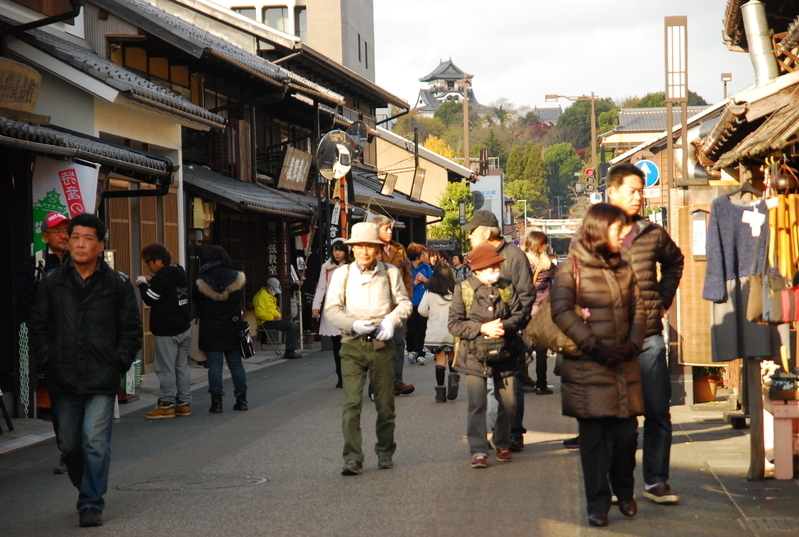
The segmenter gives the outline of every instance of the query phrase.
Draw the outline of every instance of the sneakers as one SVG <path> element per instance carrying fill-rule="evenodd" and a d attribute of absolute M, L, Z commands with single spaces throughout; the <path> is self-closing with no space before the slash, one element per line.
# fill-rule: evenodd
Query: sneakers
<path fill-rule="evenodd" d="M 533 393 L 537 392 L 537 388 L 533 385 L 524 384 L 520 387 L 524 393 Z"/>
<path fill-rule="evenodd" d="M 175 416 L 191 416 L 192 412 L 190 404 L 178 404 L 175 409 Z"/>
<path fill-rule="evenodd" d="M 417 363 L 416 362 L 418 354 L 414 352 L 409 352 L 407 356 L 408 363 L 411 364 Z"/>
<path fill-rule="evenodd" d="M 394 383 L 394 389 L 395 395 L 408 395 L 412 393 L 415 389 L 414 385 L 410 384 L 405 384 L 400 381 Z"/>
<path fill-rule="evenodd" d="M 554 392 L 550 389 L 546 387 L 542 388 L 536 388 L 534 392 L 538 395 L 542 395 L 553 394 Z"/>
<path fill-rule="evenodd" d="M 562 442 L 563 446 L 568 449 L 579 449 L 579 436 L 573 438 L 567 439 Z"/>
<path fill-rule="evenodd" d="M 524 449 L 524 445 L 523 438 L 519 437 L 511 437 L 509 444 L 509 450 L 512 452 L 520 452 Z"/>
<path fill-rule="evenodd" d="M 470 464 L 471 468 L 485 468 L 488 466 L 487 461 L 487 456 L 482 454 L 477 454 L 472 457 Z"/>
<path fill-rule="evenodd" d="M 496 448 L 496 457 L 497 461 L 502 462 L 510 462 L 512 459 L 512 454 L 510 449 Z"/>
<path fill-rule="evenodd" d="M 448 376 L 447 395 L 447 399 L 451 401 L 456 399 L 458 394 L 460 375 L 457 373 L 450 373 Z"/>
<path fill-rule="evenodd" d="M 426 360 L 425 356 L 420 354 L 416 357 L 416 361 L 417 365 L 422 366 L 424 366 L 426 362 Z"/>
<path fill-rule="evenodd" d="M 675 504 L 679 502 L 679 495 L 672 491 L 668 483 L 658 483 L 654 485 L 646 485 L 644 489 L 643 496 L 653 502 L 660 504 Z"/>
<path fill-rule="evenodd" d="M 102 519 L 102 510 L 94 507 L 87 507 L 79 512 L 79 521 L 80 527 L 91 527 L 100 526 L 103 524 Z"/>
<path fill-rule="evenodd" d="M 293 351 L 286 351 L 284 354 L 283 358 L 286 359 L 297 359 L 302 358 L 302 354 L 301 354 L 295 350 L 291 350 Z"/>
<path fill-rule="evenodd" d="M 362 473 L 362 462 L 352 459 L 346 461 L 341 471 L 341 475 L 346 476 L 351 476 L 358 475 Z"/>
<path fill-rule="evenodd" d="M 384 454 L 378 456 L 378 461 L 377 465 L 378 469 L 394 469 L 394 464 L 391 455 Z"/>
<path fill-rule="evenodd" d="M 165 403 L 159 400 L 158 405 L 155 409 L 151 411 L 146 413 L 146 419 L 165 419 L 174 418 L 176 414 L 175 403 Z"/>

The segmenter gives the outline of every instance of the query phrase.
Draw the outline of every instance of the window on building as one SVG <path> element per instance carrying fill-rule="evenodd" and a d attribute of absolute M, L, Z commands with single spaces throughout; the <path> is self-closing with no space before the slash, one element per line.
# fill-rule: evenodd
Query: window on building
<path fill-rule="evenodd" d="M 302 42 L 307 42 L 307 14 L 305 6 L 297 6 L 294 8 L 295 28 L 295 35 L 299 37 Z"/>
<path fill-rule="evenodd" d="M 362 61 L 361 48 L 361 36 L 359 33 L 357 36 L 358 56 L 358 61 L 360 62 Z"/>
<path fill-rule="evenodd" d="M 368 47 L 368 43 L 364 41 L 364 54 L 365 66 L 368 70 L 369 66 L 369 60 Z"/>
<path fill-rule="evenodd" d="M 267 6 L 263 8 L 263 23 L 270 27 L 284 32 L 287 30 L 288 16 L 288 10 L 286 6 Z"/>
<path fill-rule="evenodd" d="M 244 16 L 253 20 L 257 20 L 256 15 L 256 11 L 255 7 L 251 6 L 246 6 L 244 7 L 232 7 L 231 9 L 236 12 Z"/>

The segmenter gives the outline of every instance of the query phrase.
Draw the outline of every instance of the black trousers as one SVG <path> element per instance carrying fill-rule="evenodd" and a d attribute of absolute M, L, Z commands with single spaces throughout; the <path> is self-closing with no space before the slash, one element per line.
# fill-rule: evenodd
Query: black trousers
<path fill-rule="evenodd" d="M 588 514 L 607 514 L 611 505 L 611 493 L 616 494 L 620 501 L 626 501 L 632 498 L 634 489 L 635 452 L 637 447 L 637 417 L 628 418 L 578 418 L 579 432 L 579 448 L 585 488 Z"/>
<path fill-rule="evenodd" d="M 406 338 L 406 350 L 409 352 L 416 352 L 417 354 L 424 355 L 424 343 L 428 319 L 419 314 L 417 306 L 413 306 L 413 309 L 407 323 Z"/>

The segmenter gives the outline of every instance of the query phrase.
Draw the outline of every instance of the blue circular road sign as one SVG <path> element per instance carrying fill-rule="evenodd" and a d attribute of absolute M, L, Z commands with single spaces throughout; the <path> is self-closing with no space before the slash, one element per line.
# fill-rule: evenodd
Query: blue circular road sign
<path fill-rule="evenodd" d="M 634 164 L 635 166 L 643 171 L 645 175 L 645 188 L 656 186 L 659 183 L 660 171 L 658 167 L 654 162 L 646 160 L 641 160 Z"/>

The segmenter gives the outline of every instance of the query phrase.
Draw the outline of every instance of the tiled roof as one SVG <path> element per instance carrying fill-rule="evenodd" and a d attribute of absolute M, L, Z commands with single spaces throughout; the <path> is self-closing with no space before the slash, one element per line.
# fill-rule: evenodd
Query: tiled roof
<path fill-rule="evenodd" d="M 33 46 L 100 80 L 121 92 L 144 99 L 153 103 L 170 108 L 194 120 L 215 126 L 223 126 L 225 122 L 224 118 L 190 102 L 170 90 L 149 81 L 134 73 L 123 68 L 85 48 L 54 36 L 41 30 L 29 30 L 24 38 Z M 1 17 L 3 21 L 10 21 Z"/>
<path fill-rule="evenodd" d="M 177 46 L 198 58 L 205 54 L 212 53 L 222 57 L 231 63 L 278 84 L 287 84 L 292 87 L 336 104 L 345 102 L 342 96 L 322 86 L 300 76 L 255 54 L 230 43 L 206 30 L 188 22 L 143 0 L 97 0 L 92 3 L 110 12 Z M 131 12 L 138 16 L 130 17 Z"/>
<path fill-rule="evenodd" d="M 653 108 L 622 108 L 619 112 L 619 124 L 614 131 L 619 132 L 658 132 L 665 131 L 667 127 L 666 122 L 667 118 L 666 113 L 666 107 L 655 107 Z M 707 108 L 706 106 L 688 106 L 687 113 L 689 118 L 701 112 Z M 676 125 L 681 123 L 680 111 L 679 107 L 673 107 L 673 124 Z"/>
<path fill-rule="evenodd" d="M 161 176 L 169 175 L 172 171 L 172 161 L 168 158 L 122 146 L 69 131 L 37 125 L 0 116 L 0 145 L 11 145 L 38 153 L 78 158 L 103 165 Z"/>
<path fill-rule="evenodd" d="M 380 194 L 382 183 L 374 172 L 353 167 L 352 172 L 356 201 L 360 205 L 371 205 L 404 214 L 443 217 L 444 211 L 440 208 L 425 202 L 409 200 L 407 195 L 395 190 L 392 196 L 384 196 Z M 382 212 L 376 210 L 373 212 Z"/>
<path fill-rule="evenodd" d="M 151 28 L 144 27 L 142 18 L 155 23 L 162 29 L 168 30 L 172 37 L 192 42 L 204 51 L 212 51 L 265 77 L 278 82 L 285 82 L 286 76 L 280 67 L 256 55 L 246 51 L 226 41 L 143 0 L 97 0 L 92 3 L 115 14 L 128 21 L 149 31 Z M 124 16 L 120 9 L 133 11 L 141 17 L 132 20 Z M 169 36 L 165 36 L 162 31 L 154 31 L 153 34 L 169 41 Z"/>
<path fill-rule="evenodd" d="M 456 66 L 454 64 L 451 59 L 442 62 L 430 73 L 424 77 L 419 79 L 422 82 L 429 82 L 435 80 L 461 80 L 465 74 L 467 78 L 472 78 L 472 75 L 466 73 Z"/>
<path fill-rule="evenodd" d="M 534 111 L 539 121 L 546 122 L 556 123 L 559 118 L 563 112 L 562 108 L 560 106 L 556 107 L 549 107 L 543 108 L 535 107 L 533 111 Z"/>
<path fill-rule="evenodd" d="M 285 193 L 272 188 L 241 181 L 229 177 L 204 167 L 194 166 L 183 166 L 183 181 L 187 190 L 213 201 L 242 211 L 246 210 L 271 214 L 277 214 L 300 218 L 307 218 L 316 212 L 315 199 Z"/>

